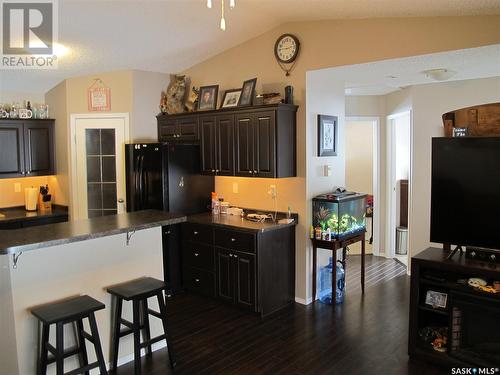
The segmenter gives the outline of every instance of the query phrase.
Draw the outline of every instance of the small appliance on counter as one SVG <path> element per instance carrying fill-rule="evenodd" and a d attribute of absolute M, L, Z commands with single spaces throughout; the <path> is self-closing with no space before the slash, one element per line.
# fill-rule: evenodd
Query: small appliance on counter
<path fill-rule="evenodd" d="M 38 189 L 33 187 L 29 188 L 25 188 L 25 207 L 26 211 L 36 211 L 37 209 L 38 193 Z"/>

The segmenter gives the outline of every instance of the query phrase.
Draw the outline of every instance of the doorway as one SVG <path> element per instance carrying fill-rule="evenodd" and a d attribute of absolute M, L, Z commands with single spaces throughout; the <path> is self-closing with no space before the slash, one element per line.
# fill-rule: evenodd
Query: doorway
<path fill-rule="evenodd" d="M 367 208 L 366 227 L 366 254 L 380 255 L 380 240 L 379 236 L 380 226 L 380 211 L 379 207 L 380 203 L 379 194 L 380 189 L 379 168 L 379 119 L 376 117 L 347 117 L 345 130 L 346 148 L 346 169 L 345 186 L 347 190 L 368 194 L 367 201 L 371 207 Z M 353 245 L 349 246 L 350 254 L 361 254 L 361 244 L 358 243 Z"/>
<path fill-rule="evenodd" d="M 409 208 L 411 184 L 411 111 L 406 111 L 388 116 L 387 120 L 388 130 L 387 134 L 388 138 L 387 143 L 387 166 L 390 168 L 387 174 L 388 217 L 388 222 L 386 238 L 388 239 L 386 256 L 397 259 L 408 267 L 409 247 Z"/>
<path fill-rule="evenodd" d="M 126 211 L 125 201 L 126 193 L 125 179 L 124 146 L 129 139 L 129 114 L 84 114 L 82 115 L 71 115 L 71 151 L 72 179 L 71 188 L 72 194 L 71 211 L 74 219 L 82 219 L 122 213 Z"/>

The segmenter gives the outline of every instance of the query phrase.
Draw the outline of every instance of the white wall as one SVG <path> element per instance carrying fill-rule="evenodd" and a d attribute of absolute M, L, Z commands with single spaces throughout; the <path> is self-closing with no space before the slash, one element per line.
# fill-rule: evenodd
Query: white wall
<path fill-rule="evenodd" d="M 431 138 L 445 135 L 441 117 L 446 112 L 470 106 L 487 103 L 500 102 L 500 77 L 413 86 L 411 90 L 413 113 L 413 154 L 412 179 L 411 212 L 410 217 L 409 246 L 412 256 L 432 245 L 429 240 L 430 232 L 431 165 Z"/>
<path fill-rule="evenodd" d="M 41 104 L 45 103 L 45 94 L 43 93 L 21 92 L 7 91 L 0 90 L 0 103 L 6 103 L 11 104 L 14 102 L 19 103 L 22 107 L 25 101 L 30 101 L 32 105 L 35 104 Z"/>
<path fill-rule="evenodd" d="M 132 73 L 133 77 L 133 86 L 132 98 L 133 106 L 131 116 L 131 138 L 133 142 L 144 141 L 157 141 L 157 127 L 156 116 L 159 112 L 159 106 L 161 95 L 161 91 L 166 89 L 170 81 L 170 76 L 167 74 L 134 70 Z"/>
<path fill-rule="evenodd" d="M 314 72 L 307 72 L 306 77 L 306 164 L 306 186 L 307 212 L 312 212 L 311 199 L 317 195 L 332 191 L 334 186 L 345 186 L 345 105 L 344 82 L 325 78 L 325 74 L 319 70 Z M 336 157 L 317 157 L 317 118 L 318 114 L 338 116 L 338 151 Z M 307 302 L 311 301 L 311 288 L 312 254 L 310 241 L 307 241 L 306 281 L 307 285 Z M 332 176 L 327 177 L 323 176 L 323 165 L 330 165 L 332 169 Z M 308 214 L 307 219 L 307 229 L 311 224 L 312 214 Z M 318 264 L 325 263 L 325 259 L 319 259 Z"/>

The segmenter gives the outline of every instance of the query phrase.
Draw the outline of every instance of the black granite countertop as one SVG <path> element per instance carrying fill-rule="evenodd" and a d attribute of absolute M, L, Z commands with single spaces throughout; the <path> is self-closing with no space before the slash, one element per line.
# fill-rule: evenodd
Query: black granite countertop
<path fill-rule="evenodd" d="M 146 210 L 137 212 L 106 216 L 84 220 L 80 220 L 27 228 L 1 231 L 0 236 L 0 255 L 16 253 L 69 243 L 83 241 L 90 239 L 114 235 L 127 232 L 160 226 L 177 224 L 186 221 L 186 216 L 181 214 L 174 214 L 157 210 Z"/>
<path fill-rule="evenodd" d="M 213 215 L 210 213 L 203 213 L 201 214 L 189 215 L 186 222 L 193 223 L 211 225 L 224 227 L 228 227 L 255 232 L 262 232 L 280 229 L 285 227 L 294 226 L 297 224 L 296 214 L 291 216 L 296 218 L 293 223 L 287 224 L 281 224 L 268 220 L 262 223 L 250 221 L 239 216 L 229 215 L 225 214 Z M 278 219 L 284 216 L 278 215 Z"/>
<path fill-rule="evenodd" d="M 50 217 L 68 217 L 68 208 L 65 206 L 54 205 L 51 211 L 35 211 L 31 212 L 25 210 L 24 206 L 3 208 L 0 208 L 0 224 L 17 222 L 24 221 L 30 221 L 42 219 Z"/>

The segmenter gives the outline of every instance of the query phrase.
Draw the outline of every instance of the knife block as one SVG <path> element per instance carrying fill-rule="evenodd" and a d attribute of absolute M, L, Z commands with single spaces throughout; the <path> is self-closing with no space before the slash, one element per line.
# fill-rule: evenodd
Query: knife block
<path fill-rule="evenodd" d="M 52 200 L 44 202 L 42 198 L 42 197 L 41 193 L 39 196 L 38 203 L 39 211 L 42 212 L 50 212 L 52 209 Z"/>

